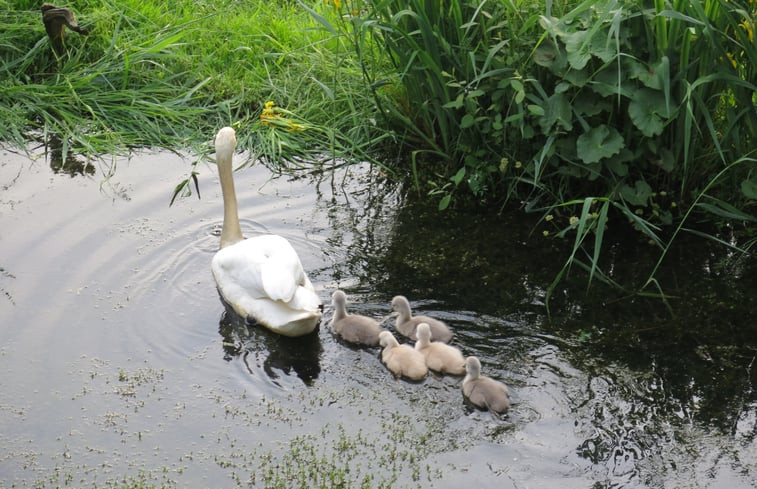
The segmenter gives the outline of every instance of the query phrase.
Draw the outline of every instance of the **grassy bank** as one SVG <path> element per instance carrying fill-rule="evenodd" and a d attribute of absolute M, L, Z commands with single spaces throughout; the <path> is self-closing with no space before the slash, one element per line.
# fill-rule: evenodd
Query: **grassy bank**
<path fill-rule="evenodd" d="M 5 25 L 0 46 L 0 114 L 6 123 L 0 129 L 0 139 L 23 148 L 30 135 L 59 134 L 73 152 L 92 155 L 127 152 L 133 147 L 156 147 L 191 150 L 200 154 L 220 125 L 236 125 L 243 148 L 257 148 L 261 156 L 274 163 L 295 162 L 302 158 L 322 159 L 325 148 L 346 157 L 362 154 L 376 137 L 370 127 L 358 122 L 370 106 L 370 101 L 361 101 L 362 79 L 358 69 L 332 52 L 327 32 L 307 28 L 313 25 L 310 14 L 292 2 L 249 2 L 121 2 L 84 0 L 65 4 L 76 13 L 79 24 L 91 30 L 87 37 L 67 32 L 65 54 L 56 57 L 42 23 L 39 2 L 1 1 L 0 21 Z M 271 124 L 261 124 L 260 116 L 267 101 L 273 101 L 278 121 L 291 121 L 307 131 L 276 130 Z"/>
<path fill-rule="evenodd" d="M 410 182 L 421 196 L 437 200 L 440 210 L 465 203 L 519 209 L 542 216 L 535 236 L 571 242 L 564 267 L 550 289 L 571 269 L 584 269 L 589 279 L 621 286 L 604 266 L 605 238 L 610 229 L 635 229 L 638 243 L 658 248 L 661 262 L 681 232 L 712 239 L 743 254 L 755 243 L 757 177 L 754 19 L 757 3 L 747 0 L 645 1 L 493 1 L 349 0 L 249 2 L 124 2 L 84 0 L 67 4 L 91 32 L 86 37 L 69 32 L 65 53 L 56 57 L 42 25 L 38 2 L 0 0 L 0 22 L 9 27 L 0 34 L 0 115 L 6 123 L 0 129 L 0 139 L 22 147 L 29 138 L 56 134 L 64 143 L 63 151 L 93 155 L 127 152 L 138 146 L 188 150 L 203 157 L 218 126 L 231 124 L 238 128 L 241 146 L 272 166 L 307 167 L 369 159 Z M 653 268 L 643 283 L 626 284 L 630 292 L 662 294 Z M 392 165 L 377 162 L 378 153 L 399 157 Z M 190 177 L 176 191 L 189 192 Z"/>

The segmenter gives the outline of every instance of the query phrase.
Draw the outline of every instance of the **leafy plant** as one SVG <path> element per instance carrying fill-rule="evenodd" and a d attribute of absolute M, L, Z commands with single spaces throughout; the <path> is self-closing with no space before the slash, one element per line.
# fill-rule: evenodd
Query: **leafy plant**
<path fill-rule="evenodd" d="M 348 40 L 358 58 L 373 52 L 363 75 L 374 91 L 377 110 L 410 146 L 409 161 L 416 188 L 425 187 L 443 210 L 467 194 L 480 202 L 521 202 L 527 211 L 572 215 L 578 220 L 553 236 L 575 235 L 575 242 L 563 272 L 575 265 L 585 269 L 591 279 L 613 280 L 602 272 L 600 257 L 608 222 L 626 222 L 664 254 L 691 213 L 710 213 L 709 220 L 747 222 L 753 218 L 746 209 L 754 193 L 755 170 L 748 164 L 753 159 L 756 124 L 753 25 L 755 6 L 744 1 L 707 0 L 638 2 L 611 0 L 560 3 L 453 1 L 434 4 L 418 1 L 342 1 L 337 23 L 322 20 L 334 37 Z M 383 48 L 393 71 L 379 61 L 370 41 Z M 561 272 L 550 290 L 560 282 Z"/>

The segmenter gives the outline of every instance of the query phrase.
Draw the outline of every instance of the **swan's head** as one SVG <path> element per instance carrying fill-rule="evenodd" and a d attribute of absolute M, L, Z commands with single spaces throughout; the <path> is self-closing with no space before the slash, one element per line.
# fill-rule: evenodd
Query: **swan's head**
<path fill-rule="evenodd" d="M 237 144 L 235 132 L 233 128 L 229 127 L 224 127 L 218 131 L 215 139 L 216 159 L 222 159 L 231 160 Z"/>
<path fill-rule="evenodd" d="M 481 369 L 481 365 L 479 359 L 474 356 L 470 356 L 466 358 L 465 365 L 467 375 L 471 378 L 474 379 L 479 377 Z"/>
<path fill-rule="evenodd" d="M 409 302 L 406 297 L 400 295 L 393 298 L 391 303 L 393 311 L 398 312 L 410 311 L 410 307 Z"/>
<path fill-rule="evenodd" d="M 424 345 L 429 345 L 431 338 L 431 333 L 429 325 L 426 323 L 420 323 L 417 328 L 416 335 L 417 333 L 418 342 Z"/>
<path fill-rule="evenodd" d="M 392 348 L 398 346 L 398 342 L 391 332 L 387 331 L 382 331 L 379 335 L 379 344 L 385 348 L 390 347 Z"/>
<path fill-rule="evenodd" d="M 335 308 L 338 307 L 344 307 L 346 304 L 347 298 L 346 300 L 346 295 L 343 291 L 339 290 L 336 290 L 332 295 L 332 304 Z"/>

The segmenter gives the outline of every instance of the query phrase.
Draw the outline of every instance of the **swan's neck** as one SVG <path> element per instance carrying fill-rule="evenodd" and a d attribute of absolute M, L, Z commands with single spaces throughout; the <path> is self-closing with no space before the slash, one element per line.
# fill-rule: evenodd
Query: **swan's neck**
<path fill-rule="evenodd" d="M 244 239 L 240 227 L 238 215 L 238 209 L 233 177 L 232 158 L 233 152 L 225 153 L 217 155 L 217 163 L 221 186 L 224 206 L 224 216 L 220 247 L 222 248 L 231 245 Z"/>
<path fill-rule="evenodd" d="M 345 306 L 341 304 L 337 304 L 335 307 L 334 313 L 332 321 L 333 322 L 339 321 L 345 318 L 347 315 Z"/>

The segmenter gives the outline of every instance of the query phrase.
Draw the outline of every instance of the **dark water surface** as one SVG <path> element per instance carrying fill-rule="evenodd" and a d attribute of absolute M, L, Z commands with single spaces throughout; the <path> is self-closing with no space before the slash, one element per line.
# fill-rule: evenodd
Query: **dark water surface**
<path fill-rule="evenodd" d="M 97 164 L 67 173 L 41 156 L 35 160 L 0 150 L 0 447 L 0 487 L 276 487 L 697 488 L 701 487 L 746 488 L 757 487 L 757 395 L 753 389 L 757 348 L 757 269 L 754 262 L 693 247 L 672 253 L 661 276 L 675 293 L 674 316 L 657 300 L 614 301 L 594 290 L 587 296 L 581 286 L 561 290 L 554 299 L 551 319 L 544 310 L 545 290 L 561 264 L 562 252 L 529 224 L 479 213 L 448 212 L 443 215 L 404 201 L 400 192 L 366 168 L 295 180 L 271 177 L 267 169 L 258 166 L 236 173 L 243 231 L 249 236 L 262 232 L 280 233 L 293 243 L 326 305 L 336 287 L 347 291 L 350 310 L 379 318 L 389 315 L 392 295 L 406 294 L 416 311 L 440 317 L 454 327 L 457 347 L 481 358 L 484 372 L 509 384 L 515 405 L 503 419 L 466 407 L 457 377 L 429 377 L 420 384 L 392 380 L 373 350 L 354 349 L 337 342 L 328 329 L 329 306 L 318 334 L 295 341 L 247 326 L 223 308 L 209 269 L 217 245 L 223 207 L 214 167 L 201 165 L 202 201 L 192 197 L 168 206 L 173 186 L 185 176 L 189 162 L 167 152 L 114 160 L 115 174 Z M 642 245 L 615 247 L 608 256 L 618 274 L 631 275 L 650 259 Z"/>

